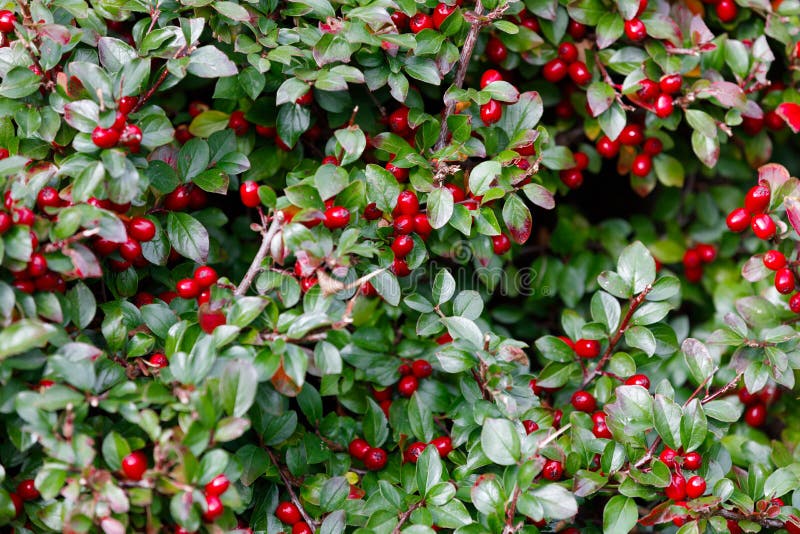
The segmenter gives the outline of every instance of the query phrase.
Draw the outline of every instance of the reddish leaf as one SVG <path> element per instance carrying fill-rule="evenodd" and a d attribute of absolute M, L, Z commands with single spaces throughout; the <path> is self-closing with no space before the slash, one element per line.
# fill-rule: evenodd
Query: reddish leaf
<path fill-rule="evenodd" d="M 62 249 L 63 253 L 72 260 L 74 269 L 63 274 L 70 278 L 102 278 L 102 271 L 97 258 L 92 251 L 85 246 L 79 243 L 74 243 Z"/>
<path fill-rule="evenodd" d="M 784 205 L 786 209 L 787 216 L 792 227 L 800 235 L 800 200 L 796 197 L 786 197 L 784 200 Z"/>
<path fill-rule="evenodd" d="M 776 112 L 788 125 L 794 133 L 798 133 L 800 130 L 800 105 L 789 102 L 784 102 L 777 107 Z"/>
<path fill-rule="evenodd" d="M 271 379 L 271 381 L 276 390 L 281 394 L 290 397 L 296 397 L 301 390 L 288 375 L 285 371 L 282 363 Z"/>
<path fill-rule="evenodd" d="M 758 170 L 758 177 L 759 181 L 763 180 L 768 183 L 772 191 L 777 191 L 786 182 L 791 178 L 789 171 L 783 165 L 771 163 L 761 166 Z"/>

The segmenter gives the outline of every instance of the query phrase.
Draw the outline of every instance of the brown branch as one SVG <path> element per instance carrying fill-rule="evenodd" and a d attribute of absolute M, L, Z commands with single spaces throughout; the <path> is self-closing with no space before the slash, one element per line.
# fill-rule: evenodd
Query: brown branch
<path fill-rule="evenodd" d="M 308 515 L 293 489 L 291 480 L 286 472 L 271 449 L 264 446 L 264 450 L 268 453 L 271 461 L 278 471 L 280 476 L 293 504 L 296 506 L 304 520 L 313 530 L 317 523 Z"/>
<path fill-rule="evenodd" d="M 259 212 L 262 223 L 262 241 L 259 249 L 243 279 L 235 291 L 235 295 L 241 296 L 245 294 L 251 285 L 255 277 L 261 270 L 261 265 L 268 254 L 270 250 L 270 245 L 273 238 L 282 225 L 284 218 L 283 211 L 276 211 L 272 219 L 272 224 L 266 229 L 267 218 L 259 208 Z"/>
<path fill-rule="evenodd" d="M 652 289 L 652 284 L 650 284 L 640 293 L 630 300 L 629 308 L 614 336 L 610 339 L 609 344 L 604 354 L 593 371 L 585 378 L 582 387 L 587 385 L 597 376 L 601 373 L 604 366 L 610 358 L 616 345 L 618 344 L 628 327 L 633 315 L 638 308 L 644 301 L 647 295 Z"/>
<path fill-rule="evenodd" d="M 157 80 L 148 90 L 136 103 L 130 113 L 134 113 L 141 109 L 160 87 L 164 82 L 169 74 L 169 72 L 166 65 L 165 65 L 162 72 Z M 188 49 L 184 44 L 176 53 L 173 57 L 173 59 L 177 59 L 183 57 Z"/>
<path fill-rule="evenodd" d="M 399 521 L 393 530 L 391 534 L 400 534 L 401 528 L 404 524 L 410 517 L 415 510 L 425 505 L 424 499 L 414 504 L 407 510 L 399 514 Z"/>
<path fill-rule="evenodd" d="M 779 529 L 784 527 L 784 522 L 776 519 L 771 519 L 763 517 L 753 516 L 723 509 L 721 509 L 715 514 L 727 519 L 752 521 L 758 523 L 763 527 Z"/>
<path fill-rule="evenodd" d="M 736 386 L 745 372 L 743 371 L 737 374 L 730 382 L 714 393 L 706 396 L 700 401 L 701 404 L 705 404 L 719 397 L 724 395 Z"/>
<path fill-rule="evenodd" d="M 462 87 L 474 48 L 476 44 L 478 35 L 484 23 L 480 18 L 483 12 L 482 0 L 477 0 L 475 6 L 474 14 L 479 16 L 472 22 L 464 43 L 459 61 L 459 66 L 454 79 L 452 86 L 459 89 Z M 442 149 L 445 145 L 448 133 L 447 119 L 455 112 L 456 102 L 453 100 L 446 105 L 445 112 L 442 118 L 440 133 L 434 149 L 436 151 Z"/>

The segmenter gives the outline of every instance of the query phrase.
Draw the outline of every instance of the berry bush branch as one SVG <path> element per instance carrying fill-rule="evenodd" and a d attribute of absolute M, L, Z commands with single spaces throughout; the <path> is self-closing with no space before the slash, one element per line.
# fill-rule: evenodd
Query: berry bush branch
<path fill-rule="evenodd" d="M 263 446 L 263 448 L 269 456 L 272 463 L 278 471 L 284 486 L 290 496 L 291 502 L 295 505 L 302 516 L 304 521 L 310 526 L 313 526 L 317 524 L 308 514 L 294 491 L 292 482 L 273 451 L 269 447 Z"/>
<path fill-rule="evenodd" d="M 249 268 L 241 282 L 235 291 L 235 295 L 241 296 L 245 294 L 251 285 L 255 277 L 262 269 L 262 264 L 269 253 L 271 242 L 283 223 L 284 217 L 282 212 L 278 211 L 273 215 L 271 224 L 267 230 L 268 217 L 259 209 L 259 213 L 262 221 L 262 233 L 263 235 L 260 247 Z"/>
<path fill-rule="evenodd" d="M 621 339 L 628 327 L 633 315 L 640 305 L 644 302 L 647 295 L 652 289 L 652 285 L 648 285 L 643 291 L 631 299 L 628 310 L 616 332 L 610 340 L 606 350 L 596 366 L 586 377 L 583 382 L 583 388 L 595 378 L 602 373 L 603 368 L 612 355 L 615 348 Z"/>

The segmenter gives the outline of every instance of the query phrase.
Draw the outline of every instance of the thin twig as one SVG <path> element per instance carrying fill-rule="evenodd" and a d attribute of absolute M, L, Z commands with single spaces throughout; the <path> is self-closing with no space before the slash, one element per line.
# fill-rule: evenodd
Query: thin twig
<path fill-rule="evenodd" d="M 164 69 L 157 80 L 143 96 L 139 98 L 130 113 L 134 113 L 142 108 L 161 86 L 169 75 L 169 71 L 165 65 Z M 177 59 L 183 57 L 187 50 L 187 46 L 183 45 L 176 53 L 172 59 Z"/>
<path fill-rule="evenodd" d="M 410 517 L 415 510 L 425 505 L 424 499 L 412 505 L 407 511 L 400 513 L 398 523 L 393 530 L 391 534 L 400 534 L 401 528 L 404 524 Z"/>
<path fill-rule="evenodd" d="M 313 529 L 316 523 L 307 513 L 298 498 L 292 487 L 292 484 L 285 472 L 283 467 L 280 463 L 272 450 L 268 447 L 264 447 L 269 456 L 271 461 L 278 471 L 281 478 L 293 504 L 297 507 L 305 522 Z"/>
<path fill-rule="evenodd" d="M 245 294 L 251 285 L 255 277 L 261 270 L 261 265 L 269 253 L 271 241 L 283 223 L 284 216 L 282 211 L 277 211 L 273 216 L 272 222 L 268 230 L 264 231 L 263 234 L 261 245 L 248 270 L 234 294 L 240 296 Z M 262 224 L 262 228 L 266 228 L 267 218 L 259 208 Z"/>
<path fill-rule="evenodd" d="M 482 21 L 479 19 L 472 22 L 464 43 L 459 61 L 459 66 L 454 79 L 452 87 L 458 88 L 462 87 L 474 48 L 476 44 L 478 35 L 483 25 Z M 456 104 L 455 100 L 451 100 L 446 106 L 442 119 L 439 137 L 434 149 L 436 152 L 445 146 L 448 133 L 447 118 L 452 115 L 455 110 Z M 477 0 L 475 7 L 474 14 L 480 17 L 483 12 L 483 6 L 481 0 Z"/>

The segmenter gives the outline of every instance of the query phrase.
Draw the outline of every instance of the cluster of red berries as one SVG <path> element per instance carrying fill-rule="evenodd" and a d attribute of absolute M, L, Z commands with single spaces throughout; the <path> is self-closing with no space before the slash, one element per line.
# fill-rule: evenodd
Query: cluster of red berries
<path fill-rule="evenodd" d="M 101 256 L 106 257 L 116 253 L 123 259 L 109 258 L 109 264 L 114 271 L 121 272 L 132 266 L 142 267 L 148 264 L 147 260 L 143 256 L 141 243 L 154 240 L 156 232 L 156 225 L 150 220 L 139 215 L 126 220 L 127 239 L 120 243 L 101 238 L 94 239 L 91 247 Z M 97 205 L 104 207 L 109 205 L 107 201 L 97 201 Z M 89 203 L 93 203 L 91 198 Z"/>
<path fill-rule="evenodd" d="M 480 106 L 480 116 L 483 123 L 488 126 L 497 122 L 502 118 L 503 108 L 501 103 L 491 98 L 487 103 Z M 493 68 L 484 72 L 480 80 L 480 88 L 483 89 L 490 84 L 499 81 L 503 80 L 501 73 Z"/>
<path fill-rule="evenodd" d="M 211 297 L 211 287 L 218 281 L 218 275 L 215 269 L 209 266 L 200 266 L 195 270 L 192 278 L 185 278 L 178 281 L 175 288 L 177 296 L 184 299 L 196 299 L 201 308 L 198 313 L 198 322 L 203 331 L 210 334 L 219 326 L 226 324 L 226 316 L 223 310 L 210 305 Z"/>
<path fill-rule="evenodd" d="M 686 479 L 682 470 L 696 471 L 702 466 L 702 456 L 696 452 L 691 452 L 684 454 L 665 446 L 658 458 L 673 471 L 669 485 L 664 489 L 666 497 L 674 501 L 676 505 L 688 509 L 687 499 L 695 499 L 702 496 L 706 491 L 706 481 L 702 476 L 694 475 Z M 687 516 L 678 516 L 673 518 L 673 523 L 677 526 L 681 526 L 687 521 Z"/>
<path fill-rule="evenodd" d="M 427 29 L 434 30 L 440 30 L 446 19 L 454 12 L 457 7 L 461 5 L 462 0 L 457 0 L 454 5 L 450 5 L 443 3 L 438 3 L 434 9 L 432 14 L 421 12 L 416 13 L 410 18 L 406 14 L 401 11 L 393 11 L 391 18 L 397 30 L 402 31 L 410 29 L 412 33 L 417 34 Z"/>
<path fill-rule="evenodd" d="M 742 116 L 742 127 L 746 134 L 755 136 L 763 130 L 764 126 L 771 130 L 776 132 L 781 130 L 786 127 L 786 123 L 782 117 L 778 114 L 776 109 L 772 109 L 765 112 L 760 117 Z M 772 92 L 785 90 L 786 86 L 781 80 L 775 80 L 764 90 L 767 94 Z M 730 0 L 724 0 L 724 1 L 733 3 Z"/>
<path fill-rule="evenodd" d="M 711 244 L 706 244 L 700 243 L 695 246 L 686 250 L 682 259 L 686 277 L 688 281 L 694 283 L 699 282 L 702 277 L 703 271 L 703 264 L 707 264 L 712 262 L 716 259 L 717 251 L 716 247 Z"/>
<path fill-rule="evenodd" d="M 291 534 L 312 534 L 313 532 L 309 525 L 302 521 L 302 516 L 297 506 L 291 502 L 287 501 L 281 501 L 278 505 L 275 511 L 276 518 L 282 522 L 292 527 Z"/>
<path fill-rule="evenodd" d="M 657 138 L 653 137 L 645 138 L 643 127 L 639 124 L 629 124 L 623 128 L 618 138 L 614 140 L 605 135 L 599 138 L 595 147 L 602 158 L 609 159 L 616 157 L 622 145 L 634 147 L 641 145 L 641 152 L 635 156 L 631 164 L 631 174 L 636 177 L 644 178 L 652 171 L 652 158 L 663 151 L 663 143 Z"/>
<path fill-rule="evenodd" d="M 796 286 L 796 279 L 794 271 L 783 253 L 778 250 L 773 249 L 766 252 L 762 259 L 764 265 L 769 269 L 775 272 L 774 285 L 777 291 L 782 294 L 788 294 L 795 290 Z M 791 296 L 789 300 L 789 307 L 795 313 L 800 313 L 800 291 Z"/>
<path fill-rule="evenodd" d="M 10 497 L 15 509 L 15 518 L 20 517 L 24 510 L 24 502 L 35 500 L 40 498 L 40 493 L 36 487 L 34 479 L 23 479 L 17 486 L 15 491 L 10 493 Z"/>
<path fill-rule="evenodd" d="M 223 474 L 219 474 L 206 484 L 204 490 L 206 505 L 206 509 L 202 515 L 203 520 L 209 523 L 213 522 L 223 514 L 224 510 L 224 506 L 219 497 L 226 492 L 230 485 L 229 479 Z"/>
<path fill-rule="evenodd" d="M 774 221 L 767 212 L 771 201 L 771 190 L 766 180 L 761 182 L 749 190 L 744 199 L 744 206 L 735 209 L 728 214 L 726 221 L 728 228 L 733 232 L 742 232 L 750 226 L 758 239 L 767 240 L 773 238 L 776 234 L 777 228 Z"/>
<path fill-rule="evenodd" d="M 126 147 L 133 153 L 139 153 L 142 137 L 142 130 L 136 125 L 128 122 L 128 114 L 132 112 L 136 107 L 138 103 L 138 97 L 132 96 L 126 96 L 119 99 L 117 106 L 117 111 L 114 123 L 108 128 L 104 128 L 98 125 L 94 129 L 91 135 L 92 141 L 96 146 L 102 149 L 108 149 L 120 145 Z"/>
<path fill-rule="evenodd" d="M 419 441 L 413 443 L 407 447 L 403 454 L 403 460 L 408 463 L 417 463 L 419 457 L 428 445 L 432 445 L 436 448 L 438 453 L 441 458 L 446 458 L 450 453 L 453 450 L 451 438 L 448 436 L 441 436 L 431 440 L 429 443 L 426 443 Z"/>
<path fill-rule="evenodd" d="M 384 468 L 388 460 L 388 455 L 384 449 L 377 447 L 371 447 L 367 441 L 361 438 L 356 438 L 349 443 L 348 451 L 352 457 L 363 462 L 367 470 L 372 471 L 377 471 Z"/>
<path fill-rule="evenodd" d="M 566 41 L 559 44 L 557 51 L 557 57 L 547 62 L 542 69 L 542 76 L 548 81 L 552 83 L 558 83 L 569 75 L 573 82 L 579 86 L 584 86 L 590 83 L 592 79 L 592 74 L 585 62 L 579 60 L 579 52 L 574 43 Z"/>
<path fill-rule="evenodd" d="M 678 73 L 664 75 L 658 82 L 648 79 L 644 79 L 639 82 L 639 88 L 635 96 L 635 100 L 639 100 L 638 104 L 642 107 L 654 113 L 658 117 L 663 119 L 669 117 L 674 110 L 674 104 L 673 95 L 681 91 L 683 80 L 682 76 Z"/>
<path fill-rule="evenodd" d="M 573 153 L 573 157 L 575 164 L 573 167 L 561 170 L 559 173 L 560 180 L 570 189 L 577 189 L 583 184 L 583 176 L 582 171 L 588 167 L 589 163 L 589 158 L 585 153 L 577 151 Z"/>
<path fill-rule="evenodd" d="M 738 392 L 738 396 L 741 402 L 745 405 L 744 420 L 750 427 L 757 428 L 763 426 L 766 421 L 768 411 L 768 407 L 780 398 L 781 392 L 774 383 L 768 383 L 765 387 L 758 392 L 752 393 L 743 387 Z"/>
<path fill-rule="evenodd" d="M 400 365 L 398 369 L 402 377 L 397 384 L 397 392 L 402 396 L 407 398 L 412 396 L 419 386 L 419 381 L 432 375 L 433 369 L 431 365 L 428 361 L 421 359 L 413 360 L 410 365 L 405 363 Z M 385 399 L 377 399 L 377 395 L 375 399 L 382 403 Z"/>

